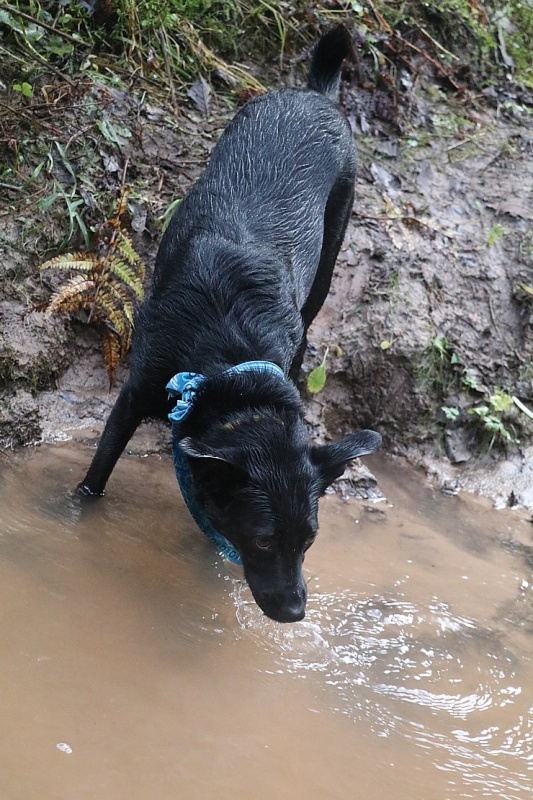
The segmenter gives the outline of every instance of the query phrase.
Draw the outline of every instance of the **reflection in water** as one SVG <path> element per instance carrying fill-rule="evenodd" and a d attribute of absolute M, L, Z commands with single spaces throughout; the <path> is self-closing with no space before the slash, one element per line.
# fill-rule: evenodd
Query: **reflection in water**
<path fill-rule="evenodd" d="M 391 479 L 384 464 L 376 470 L 392 504 L 379 508 L 327 499 L 322 509 L 320 537 L 308 556 L 309 604 L 304 622 L 282 626 L 262 616 L 237 568 L 222 562 L 186 517 L 168 462 L 122 459 L 108 498 L 88 505 L 68 492 L 88 458 L 62 446 L 11 459 L 0 475 L 0 581 L 3 587 L 3 613 L 0 618 L 0 681 L 10 687 L 0 724 L 0 768 L 7 800 L 111 797 L 115 800 L 234 797 L 381 800 L 457 800 L 466 796 L 522 800 L 531 790 L 533 774 L 533 662 L 531 577 L 520 547 L 508 548 L 509 540 L 525 541 L 531 536 L 526 517 L 493 511 L 480 501 L 440 497 L 408 473 Z"/>

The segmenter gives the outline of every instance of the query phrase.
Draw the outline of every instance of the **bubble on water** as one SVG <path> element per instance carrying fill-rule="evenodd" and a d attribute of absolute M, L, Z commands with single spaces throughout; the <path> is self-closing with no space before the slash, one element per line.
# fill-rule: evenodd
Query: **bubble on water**
<path fill-rule="evenodd" d="M 67 754 L 72 754 L 73 750 L 72 749 L 68 744 L 64 742 L 61 742 L 56 744 L 57 749 Z"/>

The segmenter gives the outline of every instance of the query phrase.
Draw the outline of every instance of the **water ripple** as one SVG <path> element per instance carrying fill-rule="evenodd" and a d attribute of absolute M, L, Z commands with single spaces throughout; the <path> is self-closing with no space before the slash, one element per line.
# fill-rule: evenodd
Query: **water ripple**
<path fill-rule="evenodd" d="M 525 697 L 517 673 L 517 659 L 501 643 L 498 635 L 472 618 L 454 615 L 448 605 L 434 598 L 423 608 L 399 596 L 354 597 L 351 593 L 310 594 L 306 620 L 289 626 L 274 623 L 262 616 L 243 581 L 232 580 L 232 591 L 241 636 L 253 637 L 259 646 L 271 651 L 276 672 L 311 678 L 313 673 L 319 673 L 329 709 L 350 717 L 355 722 L 365 721 L 367 727 L 380 737 L 400 735 L 414 742 L 420 750 L 429 751 L 437 769 L 461 774 L 462 785 L 478 789 L 482 796 L 521 800 L 531 788 L 529 771 L 533 768 L 533 706 L 523 715 Z M 459 729 L 454 721 L 463 721 Z"/>

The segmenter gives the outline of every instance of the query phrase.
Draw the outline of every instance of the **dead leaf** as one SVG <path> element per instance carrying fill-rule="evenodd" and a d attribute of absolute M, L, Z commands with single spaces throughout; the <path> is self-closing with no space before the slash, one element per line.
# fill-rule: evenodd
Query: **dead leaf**
<path fill-rule="evenodd" d="M 204 78 L 200 76 L 200 80 L 193 84 L 188 91 L 187 94 L 197 108 L 203 113 L 205 117 L 209 117 L 211 95 L 212 91 L 210 86 Z"/>
<path fill-rule="evenodd" d="M 384 168 L 379 164 L 373 162 L 370 166 L 370 170 L 375 181 L 387 189 L 395 191 L 401 188 L 401 182 L 398 176 L 394 175 Z"/>

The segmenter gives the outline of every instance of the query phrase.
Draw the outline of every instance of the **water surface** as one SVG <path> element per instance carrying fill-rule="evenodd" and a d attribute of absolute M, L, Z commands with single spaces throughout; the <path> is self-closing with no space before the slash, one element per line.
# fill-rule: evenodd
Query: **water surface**
<path fill-rule="evenodd" d="M 533 529 L 525 513 L 493 511 L 486 502 L 463 496 L 446 498 L 432 490 L 418 473 L 377 462 L 375 469 L 388 503 L 342 503 L 334 496 L 322 500 L 320 536 L 305 560 L 309 589 L 308 615 L 300 624 L 280 625 L 263 617 L 236 567 L 223 561 L 186 514 L 167 458 L 121 458 L 104 499 L 86 506 L 70 493 L 91 455 L 64 444 L 0 459 L 0 687 L 0 800 L 215 800 L 238 797 L 260 800 L 454 800 L 458 798 L 524 799 L 533 788 Z"/>

